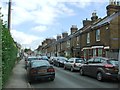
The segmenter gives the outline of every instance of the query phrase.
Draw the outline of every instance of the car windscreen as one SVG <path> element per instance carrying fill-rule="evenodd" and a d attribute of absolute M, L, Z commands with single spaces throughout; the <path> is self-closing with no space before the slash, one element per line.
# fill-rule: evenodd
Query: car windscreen
<path fill-rule="evenodd" d="M 34 61 L 36 62 L 32 62 L 32 67 L 37 67 L 46 66 L 50 66 L 49 62 L 41 61 Z"/>
<path fill-rule="evenodd" d="M 60 57 L 59 60 L 63 61 L 67 61 L 67 58 L 63 57 Z"/>
<path fill-rule="evenodd" d="M 46 56 L 42 56 L 42 59 L 48 60 L 48 57 Z"/>
<path fill-rule="evenodd" d="M 77 58 L 79 59 L 75 59 L 75 62 L 78 63 L 83 63 L 84 61 L 85 60 L 81 59 Z"/>
<path fill-rule="evenodd" d="M 28 58 L 28 61 L 35 60 L 39 59 L 37 58 Z"/>
<path fill-rule="evenodd" d="M 108 59 L 108 63 L 116 66 L 118 65 L 118 60 L 114 59 L 110 59 L 109 61 Z"/>

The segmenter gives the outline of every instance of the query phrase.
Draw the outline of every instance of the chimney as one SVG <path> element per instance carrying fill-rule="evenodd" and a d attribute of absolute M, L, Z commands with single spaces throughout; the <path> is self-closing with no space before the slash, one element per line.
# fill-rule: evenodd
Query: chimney
<path fill-rule="evenodd" d="M 56 40 L 57 39 L 52 39 L 52 42 L 55 42 Z"/>
<path fill-rule="evenodd" d="M 64 38 L 68 36 L 68 33 L 67 32 L 63 32 L 62 35 L 63 39 Z"/>
<path fill-rule="evenodd" d="M 83 20 L 83 26 L 86 26 L 91 24 L 91 21 L 89 19 L 88 21 L 86 17 L 86 20 Z"/>
<path fill-rule="evenodd" d="M 118 0 L 119 1 L 113 0 L 109 0 L 109 5 L 106 7 L 107 11 L 107 15 L 110 16 L 112 14 L 120 11 L 120 1 Z"/>
<path fill-rule="evenodd" d="M 47 44 L 51 43 L 51 39 L 49 38 L 47 38 L 46 41 Z"/>
<path fill-rule="evenodd" d="M 57 35 L 57 40 L 61 39 L 61 35 Z"/>
<path fill-rule="evenodd" d="M 96 21 L 98 18 L 97 14 L 96 16 L 96 12 L 95 10 L 92 14 L 91 21 L 92 19 L 92 22 Z"/>
<path fill-rule="evenodd" d="M 71 34 L 75 33 L 78 29 L 77 26 L 78 25 L 72 25 L 71 30 Z"/>

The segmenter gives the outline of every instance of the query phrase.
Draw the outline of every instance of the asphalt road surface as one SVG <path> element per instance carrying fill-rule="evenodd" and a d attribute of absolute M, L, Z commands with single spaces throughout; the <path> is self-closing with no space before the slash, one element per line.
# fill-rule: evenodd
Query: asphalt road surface
<path fill-rule="evenodd" d="M 56 72 L 56 76 L 54 81 L 39 81 L 32 83 L 31 84 L 32 87 L 35 88 L 118 88 L 119 83 L 117 81 L 113 81 L 109 80 L 108 82 L 108 80 L 103 82 L 98 81 L 94 78 L 93 78 L 86 76 L 81 76 L 80 77 L 79 72 L 72 72 L 68 70 L 65 70 L 62 68 L 55 67 Z"/>

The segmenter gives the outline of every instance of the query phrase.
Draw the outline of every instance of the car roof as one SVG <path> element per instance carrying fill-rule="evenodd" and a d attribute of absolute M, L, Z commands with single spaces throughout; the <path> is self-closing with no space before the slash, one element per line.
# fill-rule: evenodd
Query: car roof
<path fill-rule="evenodd" d="M 32 61 L 30 62 L 32 63 L 37 62 L 41 62 L 50 63 L 46 60 L 34 60 Z"/>
<path fill-rule="evenodd" d="M 82 58 L 77 58 L 73 57 L 75 58 L 69 58 L 72 59 L 84 59 Z"/>
<path fill-rule="evenodd" d="M 95 58 L 101 58 L 106 60 L 113 59 L 118 60 L 114 58 L 103 57 L 99 56 L 96 57 L 92 57 Z"/>
<path fill-rule="evenodd" d="M 35 56 L 30 56 L 27 58 L 38 58 Z"/>

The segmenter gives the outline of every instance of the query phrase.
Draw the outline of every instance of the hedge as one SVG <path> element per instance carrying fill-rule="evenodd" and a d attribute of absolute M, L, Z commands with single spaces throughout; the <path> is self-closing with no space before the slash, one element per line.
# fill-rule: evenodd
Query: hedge
<path fill-rule="evenodd" d="M 14 41 L 12 37 L 11 36 L 10 32 L 6 27 L 6 25 L 2 25 L 2 82 L 3 88 L 6 82 L 9 78 L 9 77 L 11 74 L 13 68 L 15 64 L 15 62 L 17 58 L 17 54 L 18 50 Z"/>
<path fill-rule="evenodd" d="M 2 28 L 1 19 L 0 22 L 0 90 L 2 89 Z"/>

